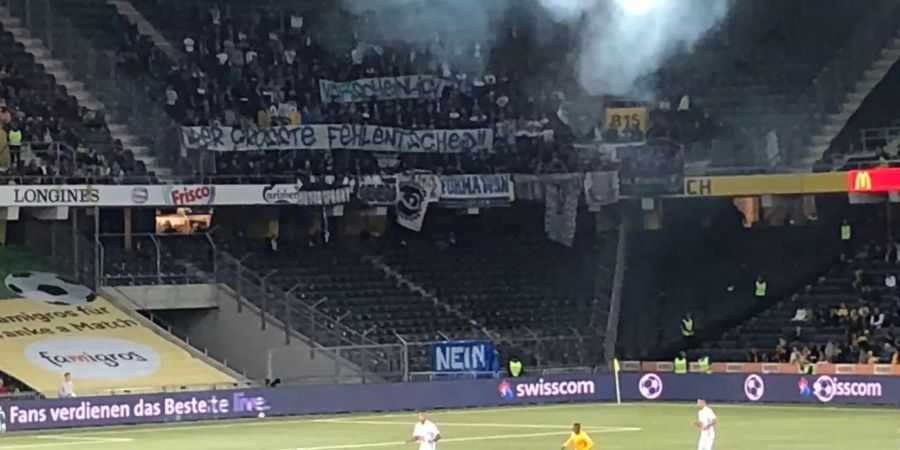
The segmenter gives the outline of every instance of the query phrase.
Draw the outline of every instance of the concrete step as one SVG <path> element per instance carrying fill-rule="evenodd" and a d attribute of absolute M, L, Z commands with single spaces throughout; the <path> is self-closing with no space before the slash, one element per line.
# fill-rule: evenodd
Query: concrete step
<path fill-rule="evenodd" d="M 811 137 L 811 141 L 813 145 L 818 146 L 827 146 L 833 138 L 833 137 L 821 134 L 818 134 Z"/>
<path fill-rule="evenodd" d="M 119 123 L 109 122 L 108 122 L 107 127 L 108 125 L 108 128 L 112 134 L 119 133 L 123 133 L 127 132 L 127 126 L 124 125 Z"/>
<path fill-rule="evenodd" d="M 861 102 L 867 97 L 868 93 L 864 91 L 857 91 L 850 93 L 846 96 L 846 100 L 848 101 L 852 101 Z"/>
<path fill-rule="evenodd" d="M 155 163 L 155 156 L 152 155 L 150 148 L 142 145 L 135 145 L 128 147 L 136 157 L 143 158 L 153 158 Z"/>
<path fill-rule="evenodd" d="M 891 48 L 885 49 L 882 53 L 882 58 L 888 58 L 895 59 L 900 58 L 900 48 L 892 47 Z"/>
<path fill-rule="evenodd" d="M 828 124 L 823 126 L 821 130 L 823 134 L 835 136 L 843 129 L 843 126 L 839 124 Z"/>
<path fill-rule="evenodd" d="M 873 64 L 873 68 L 881 70 L 887 70 L 897 61 L 890 58 L 882 58 L 877 61 Z"/>
<path fill-rule="evenodd" d="M 28 31 L 20 26 L 7 26 L 7 24 L 4 24 L 4 29 L 14 36 L 17 40 L 30 38 Z"/>
<path fill-rule="evenodd" d="M 13 28 L 21 28 L 22 26 L 21 20 L 17 18 L 10 15 L 4 15 L 0 17 L 0 24 L 2 24 L 5 29 L 9 30 Z"/>
<path fill-rule="evenodd" d="M 853 112 L 842 112 L 841 113 L 828 115 L 827 119 L 828 123 L 839 123 L 844 124 L 849 119 Z"/>
<path fill-rule="evenodd" d="M 854 112 L 859 109 L 862 102 L 861 100 L 849 100 L 841 105 L 841 112 Z"/>

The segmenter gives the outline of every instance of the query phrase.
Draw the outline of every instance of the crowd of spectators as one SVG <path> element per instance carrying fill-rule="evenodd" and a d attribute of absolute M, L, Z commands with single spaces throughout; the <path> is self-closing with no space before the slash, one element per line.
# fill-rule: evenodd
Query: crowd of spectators
<path fill-rule="evenodd" d="M 32 392 L 28 387 L 14 378 L 0 371 L 0 402 L 6 398 L 10 398 L 28 394 Z"/>
<path fill-rule="evenodd" d="M 275 150 L 190 155 L 174 168 L 179 175 L 224 175 L 245 179 L 264 176 L 343 175 L 426 169 L 441 173 L 488 172 L 551 173 L 618 168 L 627 175 L 681 173 L 686 150 L 709 146 L 720 124 L 680 93 L 653 106 L 644 127 L 634 123 L 621 127 L 603 123 L 599 103 L 594 114 L 597 127 L 589 136 L 573 130 L 564 109 L 580 92 L 576 85 L 566 37 L 549 42 L 526 39 L 516 25 L 507 24 L 496 42 L 459 45 L 452 37 L 436 35 L 430 43 L 368 42 L 348 28 L 331 29 L 330 23 L 248 6 L 233 15 L 230 9 L 157 1 L 174 23 L 156 23 L 175 41 L 177 57 L 171 58 L 124 16 L 118 14 L 109 29 L 115 37 L 117 62 L 131 76 L 136 76 L 176 122 L 188 126 L 230 126 L 245 129 L 286 125 L 327 123 L 379 125 L 417 129 L 491 128 L 494 132 L 493 150 L 458 154 L 383 154 L 344 150 L 323 151 Z M 155 180 L 155 175 L 119 141 L 110 141 L 104 114 L 82 108 L 57 85 L 53 95 L 34 95 L 27 76 L 20 75 L 14 63 L 0 66 L 0 124 L 6 134 L 21 131 L 25 151 L 11 151 L 5 174 L 0 174 L 1 182 L 26 183 L 78 182 L 84 180 L 101 183 Z M 445 87 L 436 97 L 344 103 L 320 98 L 319 80 L 342 81 L 406 75 L 430 75 L 445 81 Z M 626 157 L 609 158 L 607 153 L 591 150 L 602 144 L 633 144 L 639 148 Z M 107 145 L 98 145 L 86 135 L 106 134 Z M 666 141 L 664 146 L 645 146 L 652 141 Z"/>
<path fill-rule="evenodd" d="M 21 70 L 12 57 L 7 63 L 0 65 L 0 183 L 49 183 L 66 180 L 94 179 L 107 177 L 114 180 L 130 175 L 146 175 L 146 168 L 119 140 L 102 146 L 102 140 L 110 141 L 103 114 L 79 107 L 74 97 L 67 96 L 61 88 L 35 76 L 33 70 Z"/>
<path fill-rule="evenodd" d="M 746 359 L 751 362 L 773 362 L 798 364 L 802 367 L 819 362 L 855 364 L 900 364 L 900 335 L 895 334 L 900 324 L 900 294 L 897 290 L 897 269 L 900 265 L 900 245 L 895 241 L 890 241 L 884 245 L 865 245 L 846 257 L 847 272 L 851 274 L 843 290 L 856 300 L 833 303 L 811 300 L 801 300 L 799 295 L 795 295 L 792 300 L 797 306 L 791 321 L 794 331 L 791 336 L 786 336 L 779 339 L 773 351 L 766 353 L 753 348 Z M 823 329 L 841 329 L 843 339 L 832 339 L 822 342 L 809 338 Z"/>
<path fill-rule="evenodd" d="M 461 47 L 437 34 L 433 41 L 419 44 L 367 42 L 354 36 L 340 36 L 347 45 L 335 46 L 333 32 L 299 16 L 272 13 L 262 9 L 244 8 L 233 16 L 230 9 L 209 8 L 160 2 L 179 31 L 176 44 L 180 59 L 174 62 L 124 18 L 115 26 L 121 36 L 121 62 L 130 70 L 149 74 L 158 87 L 154 93 L 171 117 L 183 125 L 265 128 L 281 125 L 328 123 L 380 125 L 418 129 L 492 128 L 495 132 L 494 151 L 448 155 L 376 155 L 360 151 L 305 152 L 272 150 L 231 154 L 217 153 L 203 172 L 236 176 L 312 174 L 365 174 L 396 170 L 427 169 L 439 172 L 489 172 L 512 171 L 530 173 L 562 172 L 617 167 L 617 162 L 572 146 L 586 137 L 574 134 L 560 108 L 578 92 L 557 87 L 571 85 L 552 75 L 545 76 L 537 70 L 576 73 L 567 63 L 567 50 L 551 45 L 523 48 L 514 26 L 507 30 L 508 49 L 501 38 L 489 51 L 486 43 Z M 706 139 L 716 123 L 691 105 L 688 97 L 677 97 L 654 108 L 648 126 L 616 128 L 599 123 L 590 143 L 635 143 L 658 139 L 680 142 Z M 406 75 L 432 75 L 446 81 L 446 86 L 437 98 L 368 101 L 353 103 L 330 102 L 319 97 L 319 80 L 342 81 Z M 636 161 L 628 167 L 654 167 L 662 173 L 680 172 L 685 147 L 662 155 L 652 152 L 646 161 Z M 495 55 L 515 52 L 522 57 L 512 58 Z"/>

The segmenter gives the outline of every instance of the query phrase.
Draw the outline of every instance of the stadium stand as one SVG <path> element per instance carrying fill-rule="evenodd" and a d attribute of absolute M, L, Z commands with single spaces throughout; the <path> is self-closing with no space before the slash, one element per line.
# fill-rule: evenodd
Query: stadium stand
<path fill-rule="evenodd" d="M 684 223 L 662 231 L 642 231 L 630 250 L 625 295 L 629 300 L 623 304 L 623 321 L 630 325 L 622 330 L 620 348 L 631 358 L 663 357 L 682 345 L 679 319 L 687 312 L 694 316 L 699 340 L 714 338 L 722 327 L 755 313 L 778 301 L 799 283 L 805 283 L 819 274 L 823 264 L 831 264 L 834 259 L 823 256 L 830 250 L 820 246 L 826 231 L 814 232 L 816 228 L 739 230 L 730 233 L 717 228 L 713 237 L 695 225 Z M 760 274 L 768 284 L 768 298 L 764 300 L 754 298 L 754 282 Z M 632 354 L 636 348 L 644 349 L 648 354 Z M 836 249 L 829 251 L 836 259 Z"/>
<path fill-rule="evenodd" d="M 850 326 L 821 319 L 829 310 L 859 294 L 847 286 L 857 270 L 883 278 L 888 269 L 878 261 L 842 262 L 833 234 L 833 211 L 823 212 L 818 225 L 795 224 L 793 218 L 748 229 L 730 198 L 670 209 L 661 196 L 682 195 L 685 172 L 769 172 L 806 163 L 821 139 L 814 134 L 841 103 L 818 95 L 827 86 L 843 96 L 884 48 L 874 37 L 863 57 L 854 53 L 865 30 L 877 27 L 879 40 L 896 30 L 880 8 L 862 8 L 837 0 L 814 6 L 773 0 L 738 2 L 725 20 L 688 52 L 678 53 L 643 81 L 654 90 L 653 103 L 620 96 L 591 97 L 577 83 L 571 30 L 555 29 L 547 40 L 532 37 L 534 29 L 553 25 L 548 17 L 523 14 L 497 23 L 496 42 L 466 46 L 444 61 L 439 48 L 397 42 L 374 46 L 352 31 L 367 19 L 319 2 L 245 4 L 238 2 L 35 0 L 39 11 L 25 11 L 12 0 L 13 15 L 30 14 L 27 25 L 40 38 L 74 43 L 50 48 L 106 104 L 98 111 L 85 111 L 16 41 L 22 34 L 6 30 L 0 37 L 0 54 L 12 62 L 0 84 L 29 141 L 50 139 L 74 150 L 73 159 L 10 169 L 22 184 L 57 175 L 94 182 L 283 183 L 357 182 L 362 175 L 426 172 L 432 174 L 581 174 L 598 169 L 617 170 L 623 193 L 642 199 L 641 212 L 668 210 L 663 232 L 636 211 L 613 209 L 607 230 L 598 216 L 584 221 L 572 248 L 545 239 L 539 225 L 549 209 L 515 205 L 503 213 L 480 207 L 474 220 L 438 204 L 429 213 L 429 226 L 417 235 L 383 223 L 377 235 L 354 236 L 343 228 L 360 203 L 280 215 L 267 225 L 255 210 L 214 209 L 221 228 L 181 237 L 173 228 L 125 237 L 117 226 L 94 224 L 111 235 L 91 236 L 87 258 L 99 266 L 89 276 L 97 287 L 216 283 L 291 329 L 328 349 L 415 344 L 413 371 L 426 370 L 425 342 L 488 338 L 535 366 L 594 366 L 611 351 L 603 347 L 616 269 L 623 262 L 621 218 L 628 217 L 648 230 L 632 230 L 625 284 L 617 355 L 667 358 L 681 349 L 719 359 L 742 359 L 752 347 L 768 352 L 781 337 L 796 345 L 816 347 L 838 339 Z M 269 148 L 230 151 L 187 145 L 190 127 L 265 130 L 300 124 L 345 124 L 428 129 L 491 129 L 495 135 L 491 152 L 383 154 L 340 148 L 317 150 Z M 319 81 L 345 82 L 372 76 L 435 75 L 449 84 L 436 98 L 343 102 L 321 97 Z M 643 122 L 618 127 L 599 110 L 634 110 Z M 698 337 L 684 343 L 676 318 L 689 311 L 697 321 Z M 790 317 L 806 304 L 819 319 L 799 327 Z M 361 366 L 388 360 L 376 351 L 349 360 Z M 769 284 L 766 299 L 753 298 L 753 282 L 759 275 Z M 90 49 L 83 62 L 62 54 L 80 48 Z M 138 136 L 125 142 L 111 138 L 124 127 Z M 890 307 L 883 287 L 870 306 Z M 843 134 L 853 134 L 869 120 L 856 119 Z M 587 126 L 575 111 L 588 103 Z M 838 142 L 826 157 L 843 152 Z"/>
<path fill-rule="evenodd" d="M 608 304 L 612 272 L 606 272 L 598 278 L 593 271 L 599 266 L 609 268 L 609 257 L 615 259 L 615 236 L 600 237 L 593 245 L 589 240 L 581 250 L 569 249 L 521 231 L 513 234 L 501 226 L 495 230 L 497 215 L 492 215 L 493 220 L 478 220 L 469 231 L 456 229 L 450 236 L 433 234 L 379 242 L 376 250 L 366 246 L 354 250 L 337 243 L 322 246 L 279 240 L 275 251 L 268 242 L 251 243 L 230 241 L 219 246 L 236 255 L 244 255 L 243 264 L 287 292 L 302 291 L 297 299 L 377 343 L 397 343 L 398 339 L 417 344 L 422 352 L 415 370 L 423 370 L 427 363 L 424 343 L 450 339 L 495 338 L 517 349 L 530 364 L 575 365 L 588 363 L 593 352 L 600 352 L 597 326 L 597 311 Z M 554 339 L 582 335 L 577 347 L 575 338 L 554 343 Z M 295 324 L 305 324 L 301 316 L 293 320 Z M 593 254 L 605 258 L 606 262 L 595 260 Z M 596 299 L 597 292 L 604 292 L 604 298 Z"/>
<path fill-rule="evenodd" d="M 8 168 L 6 176 L 44 178 L 58 176 L 78 179 L 107 175 L 113 163 L 121 169 L 127 158 L 123 150 L 115 145 L 105 131 L 102 118 L 79 107 L 75 99 L 66 92 L 23 47 L 8 30 L 3 30 L 0 42 L 3 64 L 0 92 L 4 101 L 2 116 L 3 128 L 4 166 Z M 9 152 L 9 135 L 12 130 L 21 131 L 24 145 L 21 152 Z"/>
<path fill-rule="evenodd" d="M 896 347 L 894 326 L 898 323 L 896 283 L 892 288 L 886 278 L 897 275 L 896 252 L 893 242 L 879 239 L 878 227 L 863 221 L 858 223 L 858 229 L 868 230 L 855 246 L 844 250 L 844 256 L 834 256 L 808 281 L 793 284 L 802 287 L 794 292 L 787 290 L 759 313 L 751 316 L 727 331 L 720 338 L 704 343 L 701 347 L 688 352 L 693 359 L 708 354 L 713 360 L 730 361 L 795 363 L 802 365 L 809 363 L 826 362 L 850 364 L 871 364 L 870 357 L 883 364 L 893 364 Z"/>

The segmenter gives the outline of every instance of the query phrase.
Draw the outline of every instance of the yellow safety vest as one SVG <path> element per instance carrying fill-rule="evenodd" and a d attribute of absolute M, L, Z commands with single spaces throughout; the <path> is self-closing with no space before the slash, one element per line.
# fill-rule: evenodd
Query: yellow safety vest
<path fill-rule="evenodd" d="M 851 225 L 847 224 L 841 226 L 841 239 L 844 241 L 848 241 L 851 239 L 852 235 L 852 229 Z"/>
<path fill-rule="evenodd" d="M 764 297 L 766 296 L 767 284 L 765 281 L 757 281 L 755 284 L 755 296 L 758 297 Z"/>
<path fill-rule="evenodd" d="M 682 327 L 681 332 L 683 337 L 689 337 L 694 335 L 693 324 L 693 319 L 682 319 Z"/>
<path fill-rule="evenodd" d="M 19 130 L 11 130 L 9 133 L 9 144 L 12 146 L 17 146 L 21 145 L 22 141 L 22 132 Z"/>
<path fill-rule="evenodd" d="M 701 357 L 698 361 L 699 371 L 702 373 L 710 373 L 710 367 L 709 358 L 705 356 Z"/>
<path fill-rule="evenodd" d="M 803 373 L 809 375 L 815 375 L 815 365 L 811 363 L 807 363 L 802 367 L 801 368 L 801 373 Z"/>
<path fill-rule="evenodd" d="M 688 369 L 688 363 L 686 358 L 679 357 L 674 360 L 674 368 L 676 374 L 686 374 Z"/>
<path fill-rule="evenodd" d="M 522 365 L 521 361 L 515 360 L 511 360 L 508 365 L 510 377 L 516 378 L 520 376 L 522 371 Z"/>

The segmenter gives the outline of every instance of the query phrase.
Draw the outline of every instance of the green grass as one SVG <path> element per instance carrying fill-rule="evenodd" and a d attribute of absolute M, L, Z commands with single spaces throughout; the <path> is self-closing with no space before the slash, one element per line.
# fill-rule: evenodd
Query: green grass
<path fill-rule="evenodd" d="M 418 448 L 402 442 L 409 437 L 415 417 L 413 413 L 376 415 L 271 419 L 108 428 L 71 431 L 13 434 L 0 437 L 0 450 L 44 449 L 175 450 L 215 449 L 268 450 L 413 449 Z M 445 411 L 433 412 L 432 418 L 440 428 L 444 439 L 438 447 L 443 450 L 556 450 L 565 439 L 572 422 L 581 421 L 601 449 L 696 449 L 698 433 L 691 424 L 696 417 L 695 406 L 683 404 L 581 404 L 538 407 Z M 875 409 L 787 406 L 738 405 L 712 405 L 719 418 L 715 450 L 843 450 L 896 449 L 900 444 L 900 413 L 894 409 Z"/>

